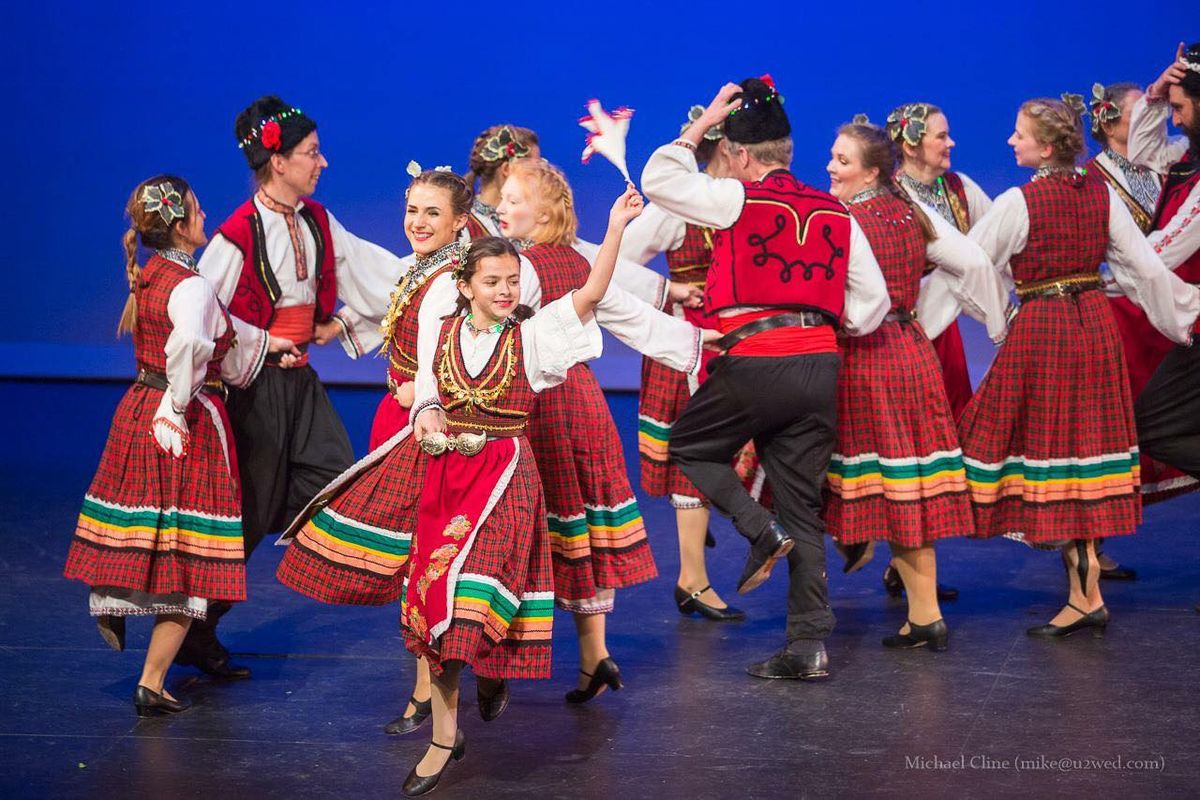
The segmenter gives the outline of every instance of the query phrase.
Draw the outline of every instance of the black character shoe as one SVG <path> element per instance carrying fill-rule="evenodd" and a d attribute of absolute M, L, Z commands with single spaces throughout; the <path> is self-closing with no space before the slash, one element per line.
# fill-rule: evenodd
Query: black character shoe
<path fill-rule="evenodd" d="M 402 787 L 405 796 L 412 797 L 427 794 L 435 789 L 442 775 L 451 762 L 461 760 L 465 755 L 465 734 L 458 729 L 453 745 L 445 745 L 435 742 L 431 742 L 431 747 L 450 751 L 450 756 L 440 770 L 433 775 L 422 776 L 417 773 L 415 765 L 408 775 Z"/>
<path fill-rule="evenodd" d="M 745 568 L 737 584 L 737 593 L 744 594 L 756 588 L 768 579 L 776 561 L 789 553 L 794 545 L 794 541 L 775 520 L 751 544 Z"/>
<path fill-rule="evenodd" d="M 1100 573 L 1100 578 L 1105 580 L 1124 581 L 1134 581 L 1138 578 L 1136 570 L 1118 565 L 1110 569 L 1101 568 Z"/>
<path fill-rule="evenodd" d="M 185 666 L 193 666 L 215 679 L 229 681 L 247 679 L 251 677 L 251 670 L 247 667 L 230 663 L 228 656 L 217 656 L 209 653 L 197 654 L 193 653 L 185 654 L 181 651 L 176 657 L 174 663 Z"/>
<path fill-rule="evenodd" d="M 943 619 L 939 619 L 927 625 L 917 625 L 909 621 L 909 634 L 897 634 L 886 637 L 882 640 L 883 646 L 890 649 L 909 649 L 927 646 L 934 651 L 945 651 L 948 647 L 948 629 Z"/>
<path fill-rule="evenodd" d="M 746 616 L 745 612 L 732 606 L 719 608 L 705 603 L 698 598 L 706 591 L 712 589 L 710 585 L 690 594 L 680 586 L 675 586 L 674 597 L 680 613 L 686 616 L 696 613 L 709 620 L 721 622 L 745 620 Z"/>
<path fill-rule="evenodd" d="M 747 673 L 755 677 L 767 679 L 785 679 L 814 681 L 828 678 L 830 673 L 827 653 L 823 646 L 806 656 L 789 653 L 785 648 L 764 661 L 747 667 Z"/>
<path fill-rule="evenodd" d="M 1109 621 L 1109 613 L 1104 605 L 1089 613 L 1085 612 L 1069 602 L 1067 606 L 1081 614 L 1081 618 L 1072 623 L 1065 625 L 1046 624 L 1027 629 L 1027 634 L 1032 637 L 1047 639 L 1064 638 L 1078 631 L 1088 628 L 1092 629 L 1093 636 L 1098 638 L 1103 636 Z"/>
<path fill-rule="evenodd" d="M 124 650 L 126 637 L 126 621 L 123 616 L 103 615 L 96 618 L 97 628 L 104 641 L 113 649 L 119 652 Z"/>
<path fill-rule="evenodd" d="M 835 546 L 844 559 L 843 572 L 849 574 L 857 571 L 866 565 L 874 556 L 875 542 L 871 541 L 847 545 L 835 541 Z"/>
<path fill-rule="evenodd" d="M 581 673 L 590 679 L 585 689 L 574 689 L 565 694 L 566 703 L 579 704 L 584 703 L 595 697 L 602 687 L 607 686 L 614 691 L 620 690 L 623 686 L 619 668 L 610 656 L 597 663 L 594 673 L 586 673 L 581 669 Z"/>
<path fill-rule="evenodd" d="M 882 582 L 889 596 L 899 598 L 905 594 L 905 588 L 899 573 L 890 563 L 883 573 Z M 959 592 L 957 588 L 943 585 L 939 583 L 936 588 L 937 599 L 942 602 L 958 600 Z"/>
<path fill-rule="evenodd" d="M 418 730 L 431 714 L 431 698 L 420 702 L 415 697 L 410 697 L 409 703 L 413 706 L 414 712 L 410 715 L 402 715 L 384 726 L 384 733 L 391 735 L 404 735 Z"/>
<path fill-rule="evenodd" d="M 497 684 L 491 693 L 485 693 L 477 682 L 477 701 L 481 718 L 486 722 L 493 721 L 503 713 L 509 704 L 509 688 L 506 680 L 492 681 Z"/>
<path fill-rule="evenodd" d="M 153 691 L 139 683 L 132 698 L 138 717 L 147 717 L 180 713 L 191 707 L 191 703 L 185 700 L 170 699 L 164 695 Z"/>

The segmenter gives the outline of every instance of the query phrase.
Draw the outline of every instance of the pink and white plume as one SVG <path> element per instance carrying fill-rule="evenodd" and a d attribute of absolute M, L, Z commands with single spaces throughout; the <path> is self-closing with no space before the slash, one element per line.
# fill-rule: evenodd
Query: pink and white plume
<path fill-rule="evenodd" d="M 621 107 L 609 112 L 604 110 L 599 100 L 593 99 L 587 103 L 588 115 L 580 118 L 579 124 L 588 131 L 586 143 L 582 156 L 582 162 L 587 164 L 593 154 L 598 153 L 615 165 L 629 184 L 633 184 L 626 163 L 626 138 L 633 109 Z"/>

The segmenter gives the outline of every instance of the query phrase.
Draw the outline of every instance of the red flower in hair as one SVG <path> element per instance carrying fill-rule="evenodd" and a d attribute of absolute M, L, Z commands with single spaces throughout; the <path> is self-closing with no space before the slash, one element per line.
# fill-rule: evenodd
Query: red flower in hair
<path fill-rule="evenodd" d="M 268 149 L 274 151 L 278 151 L 281 143 L 281 129 L 277 121 L 271 120 L 262 125 L 261 140 L 263 146 Z"/>
<path fill-rule="evenodd" d="M 768 73 L 769 74 L 763 74 L 760 78 L 761 81 L 771 88 L 776 89 L 775 84 L 772 76 Z"/>

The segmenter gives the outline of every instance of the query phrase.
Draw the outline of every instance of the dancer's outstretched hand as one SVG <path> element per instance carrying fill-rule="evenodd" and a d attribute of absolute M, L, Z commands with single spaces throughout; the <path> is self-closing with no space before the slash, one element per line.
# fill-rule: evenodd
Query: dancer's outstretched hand
<path fill-rule="evenodd" d="M 614 203 L 610 212 L 610 228 L 623 229 L 630 221 L 640 215 L 644 207 L 644 199 L 631 183 L 625 191 Z"/>

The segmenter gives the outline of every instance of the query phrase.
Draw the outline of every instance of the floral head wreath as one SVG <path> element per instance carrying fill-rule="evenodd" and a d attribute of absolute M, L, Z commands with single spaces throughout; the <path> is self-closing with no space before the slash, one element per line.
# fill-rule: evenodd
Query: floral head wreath
<path fill-rule="evenodd" d="M 693 105 L 689 111 L 687 121 L 681 126 L 680 133 L 684 133 L 693 124 L 698 120 L 705 110 L 703 106 L 699 105 Z M 723 125 L 719 123 L 713 126 L 706 131 L 703 138 L 709 141 L 718 141 L 724 138 Z"/>
<path fill-rule="evenodd" d="M 486 140 L 480 152 L 480 156 L 485 162 L 493 163 L 510 159 L 528 157 L 533 150 L 527 145 L 519 142 L 515 133 L 509 125 L 502 125 L 500 129 Z"/>
<path fill-rule="evenodd" d="M 262 146 L 269 151 L 278 152 L 282 141 L 282 132 L 279 122 L 291 117 L 303 115 L 301 109 L 294 107 L 265 118 L 252 128 L 248 135 L 240 141 L 238 145 L 239 149 L 245 149 L 256 139 L 260 140 Z"/>
<path fill-rule="evenodd" d="M 419 176 L 425 171 L 418 162 L 414 160 L 410 160 L 406 168 L 406 172 L 410 177 L 415 178 Z M 447 165 L 442 165 L 434 168 L 435 172 L 452 172 L 452 168 Z"/>
<path fill-rule="evenodd" d="M 1089 102 L 1092 121 L 1091 125 L 1093 133 L 1099 133 L 1102 123 L 1108 123 L 1118 121 L 1122 114 L 1120 107 L 1106 97 L 1106 90 L 1102 83 L 1097 82 L 1092 85 L 1092 97 Z"/>
<path fill-rule="evenodd" d="M 898 144 L 902 141 L 913 147 L 918 146 L 926 131 L 930 108 L 926 103 L 911 103 L 902 106 L 895 110 L 888 116 L 886 121 L 888 131 L 892 139 Z"/>
<path fill-rule="evenodd" d="M 176 220 L 182 220 L 185 216 L 185 210 L 182 197 L 174 185 L 167 180 L 157 185 L 149 185 L 144 187 L 140 198 L 145 212 L 150 213 L 157 212 L 165 224 L 170 225 Z"/>

